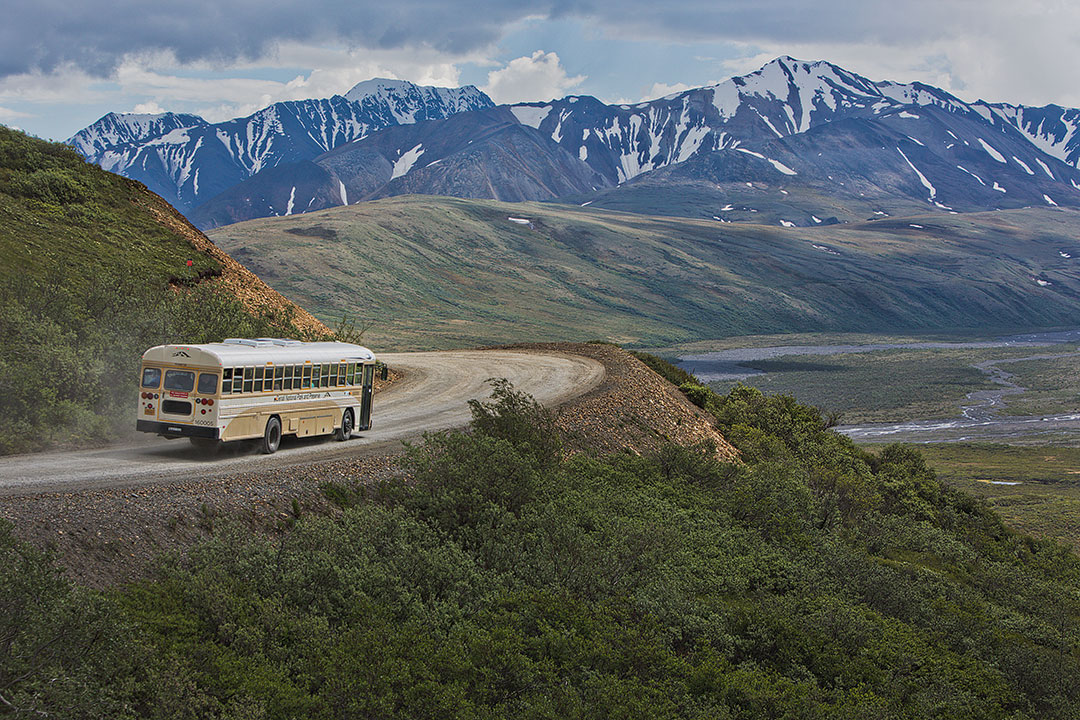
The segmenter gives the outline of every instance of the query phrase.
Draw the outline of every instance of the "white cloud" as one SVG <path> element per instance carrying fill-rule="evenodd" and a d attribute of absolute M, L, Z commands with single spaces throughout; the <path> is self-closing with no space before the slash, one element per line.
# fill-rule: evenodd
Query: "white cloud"
<path fill-rule="evenodd" d="M 530 56 L 514 59 L 504 67 L 489 73 L 487 85 L 482 88 L 498 105 L 523 101 L 539 101 L 560 98 L 568 94 L 570 90 L 579 85 L 586 80 L 586 75 L 568 76 L 556 53 L 537 50 Z"/>
<path fill-rule="evenodd" d="M 142 114 L 159 114 L 165 112 L 163 108 L 155 102 L 151 101 L 152 102 L 140 103 L 135 105 L 132 110 L 133 113 Z"/>
<path fill-rule="evenodd" d="M 691 86 L 681 82 L 677 82 L 673 84 L 667 84 L 658 82 L 653 85 L 639 101 L 645 101 L 660 98 L 685 91 L 691 89 Z"/>
<path fill-rule="evenodd" d="M 32 114 L 23 112 L 0 106 L 0 121 L 9 121 L 14 119 L 35 117 Z"/>
<path fill-rule="evenodd" d="M 450 54 L 424 47 L 384 50 L 369 50 L 282 43 L 265 59 L 234 64 L 222 69 L 202 60 L 184 64 L 171 52 L 142 53 L 125 57 L 108 79 L 89 76 L 83 69 L 67 65 L 48 74 L 38 72 L 0 77 L 0 102 L 24 106 L 92 105 L 150 113 L 169 111 L 194 112 L 213 122 L 246 116 L 274 102 L 328 97 L 345 93 L 358 82 L 378 77 L 407 80 L 422 85 L 457 87 L 460 83 L 460 65 L 468 62 L 491 64 L 479 53 Z M 267 79 L 281 73 L 281 68 L 315 68 L 287 80 Z M 41 117 L 39 113 L 25 113 L 16 117 Z"/>
<path fill-rule="evenodd" d="M 74 66 L 66 66 L 50 74 L 34 73 L 7 76 L 0 79 L 0 100 L 10 103 L 15 102 L 40 104 L 55 103 L 88 103 L 98 101 L 107 95 L 100 90 L 100 79 L 92 78 Z"/>

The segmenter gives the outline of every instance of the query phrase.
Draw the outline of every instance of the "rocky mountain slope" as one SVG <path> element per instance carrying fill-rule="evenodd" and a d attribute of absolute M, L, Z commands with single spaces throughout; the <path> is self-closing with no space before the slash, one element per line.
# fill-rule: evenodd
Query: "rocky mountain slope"
<path fill-rule="evenodd" d="M 156 115 L 110 113 L 66 141 L 84 157 L 108 170 L 140 181 L 185 213 L 198 205 L 261 171 L 283 164 L 307 160 L 343 144 L 389 126 L 447 117 L 457 112 L 492 107 L 490 99 L 474 87 L 450 88 L 425 87 L 402 81 L 378 79 L 360 83 L 345 94 L 330 98 L 276 103 L 252 115 L 220 123 L 209 123 L 198 116 L 167 113 Z"/>
<path fill-rule="evenodd" d="M 196 208 L 190 216 L 199 227 L 211 228 L 255 217 L 296 214 L 388 196 L 414 193 L 466 197 L 487 197 L 507 201 L 541 200 L 592 191 L 608 184 L 601 175 L 535 129 L 519 123 L 505 106 L 485 111 L 460 113 L 443 121 L 389 128 L 361 141 L 346 144 L 311 161 L 282 165 L 258 174 Z"/>

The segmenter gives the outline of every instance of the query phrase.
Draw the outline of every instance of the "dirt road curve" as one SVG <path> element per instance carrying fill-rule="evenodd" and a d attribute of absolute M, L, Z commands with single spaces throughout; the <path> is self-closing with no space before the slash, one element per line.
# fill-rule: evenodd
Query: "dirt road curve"
<path fill-rule="evenodd" d="M 463 426 L 469 419 L 467 400 L 490 395 L 486 379 L 503 376 L 547 406 L 554 406 L 589 391 L 604 379 L 602 364 L 580 356 L 518 351 L 494 350 L 389 354 L 379 356 L 392 367 L 405 372 L 405 378 L 374 397 L 373 428 L 344 443 L 323 439 L 298 440 L 286 438 L 275 456 L 260 455 L 246 443 L 211 454 L 196 453 L 185 439 L 167 440 L 148 435 L 126 444 L 103 449 L 36 454 L 0 458 L 0 495 L 19 495 L 46 492 L 71 492 L 79 490 L 181 480 L 204 475 L 302 464 L 365 452 L 419 436 L 426 431 Z"/>

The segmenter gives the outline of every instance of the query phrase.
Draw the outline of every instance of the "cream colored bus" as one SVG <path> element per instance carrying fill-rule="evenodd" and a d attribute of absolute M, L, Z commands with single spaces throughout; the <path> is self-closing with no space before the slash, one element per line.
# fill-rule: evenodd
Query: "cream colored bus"
<path fill-rule="evenodd" d="M 252 339 L 227 339 L 220 343 L 197 345 L 165 345 L 152 348 L 143 353 L 137 430 L 172 438 L 187 436 L 196 445 L 214 445 L 220 442 L 261 438 L 263 452 L 274 453 L 283 435 L 303 437 L 335 433 L 339 440 L 349 440 L 353 431 L 370 429 L 376 358 L 370 350 L 358 345 L 335 342 L 308 342 L 271 338 Z"/>

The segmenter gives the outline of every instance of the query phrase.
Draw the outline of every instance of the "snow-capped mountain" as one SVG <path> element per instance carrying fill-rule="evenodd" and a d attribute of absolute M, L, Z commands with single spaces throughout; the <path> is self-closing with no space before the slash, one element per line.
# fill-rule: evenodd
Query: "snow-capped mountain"
<path fill-rule="evenodd" d="M 967 119 L 986 124 L 987 143 L 1000 135 L 1013 139 L 1021 136 L 1037 149 L 1075 167 L 1080 160 L 1080 111 L 978 103 L 968 104 L 942 90 L 920 83 L 875 82 L 825 61 L 805 62 L 782 56 L 755 72 L 716 84 L 633 105 L 608 106 L 588 98 L 570 97 L 550 103 L 525 103 L 510 108 L 522 123 L 536 128 L 579 157 L 618 185 L 641 174 L 689 159 L 698 153 L 737 148 L 801 134 L 830 123 L 848 119 L 878 119 L 894 116 L 898 119 L 919 120 L 917 108 L 938 108 L 949 115 L 936 114 L 938 120 Z M 1032 166 L 1035 157 L 1025 152 L 1027 165 Z"/>
<path fill-rule="evenodd" d="M 1041 150 L 1075 167 L 1080 167 L 1080 110 L 1063 108 L 1053 104 L 1041 107 L 1029 107 L 1001 103 L 991 104 L 980 102 L 971 106 L 981 113 L 986 113 L 988 120 L 997 119 L 1016 128 L 1025 134 Z"/>
<path fill-rule="evenodd" d="M 143 181 L 185 210 L 202 228 L 259 217 L 292 214 L 403 193 L 435 194 L 508 200 L 557 200 L 640 212 L 799 225 L 844 222 L 922 210 L 957 212 L 1039 205 L 1080 205 L 1080 110 L 964 101 L 926 84 L 873 81 L 827 62 L 805 62 L 784 56 L 747 75 L 638 104 L 610 105 L 588 96 L 496 107 L 475 88 L 452 90 L 419 87 L 396 81 L 372 80 L 330 100 L 277 104 L 248 118 L 215 125 L 190 123 L 179 116 L 108 116 L 71 140 L 82 152 L 105 167 Z"/>
<path fill-rule="evenodd" d="M 139 180 L 184 212 L 256 174 L 280 164 L 309 159 L 388 126 L 444 118 L 455 113 L 493 107 L 491 100 L 474 86 L 455 88 L 424 87 L 403 81 L 377 79 L 360 83 L 345 94 L 326 99 L 279 102 L 246 117 L 212 124 L 197 116 L 167 113 L 155 115 L 110 113 L 67 141 L 88 160 L 116 173 Z"/>

